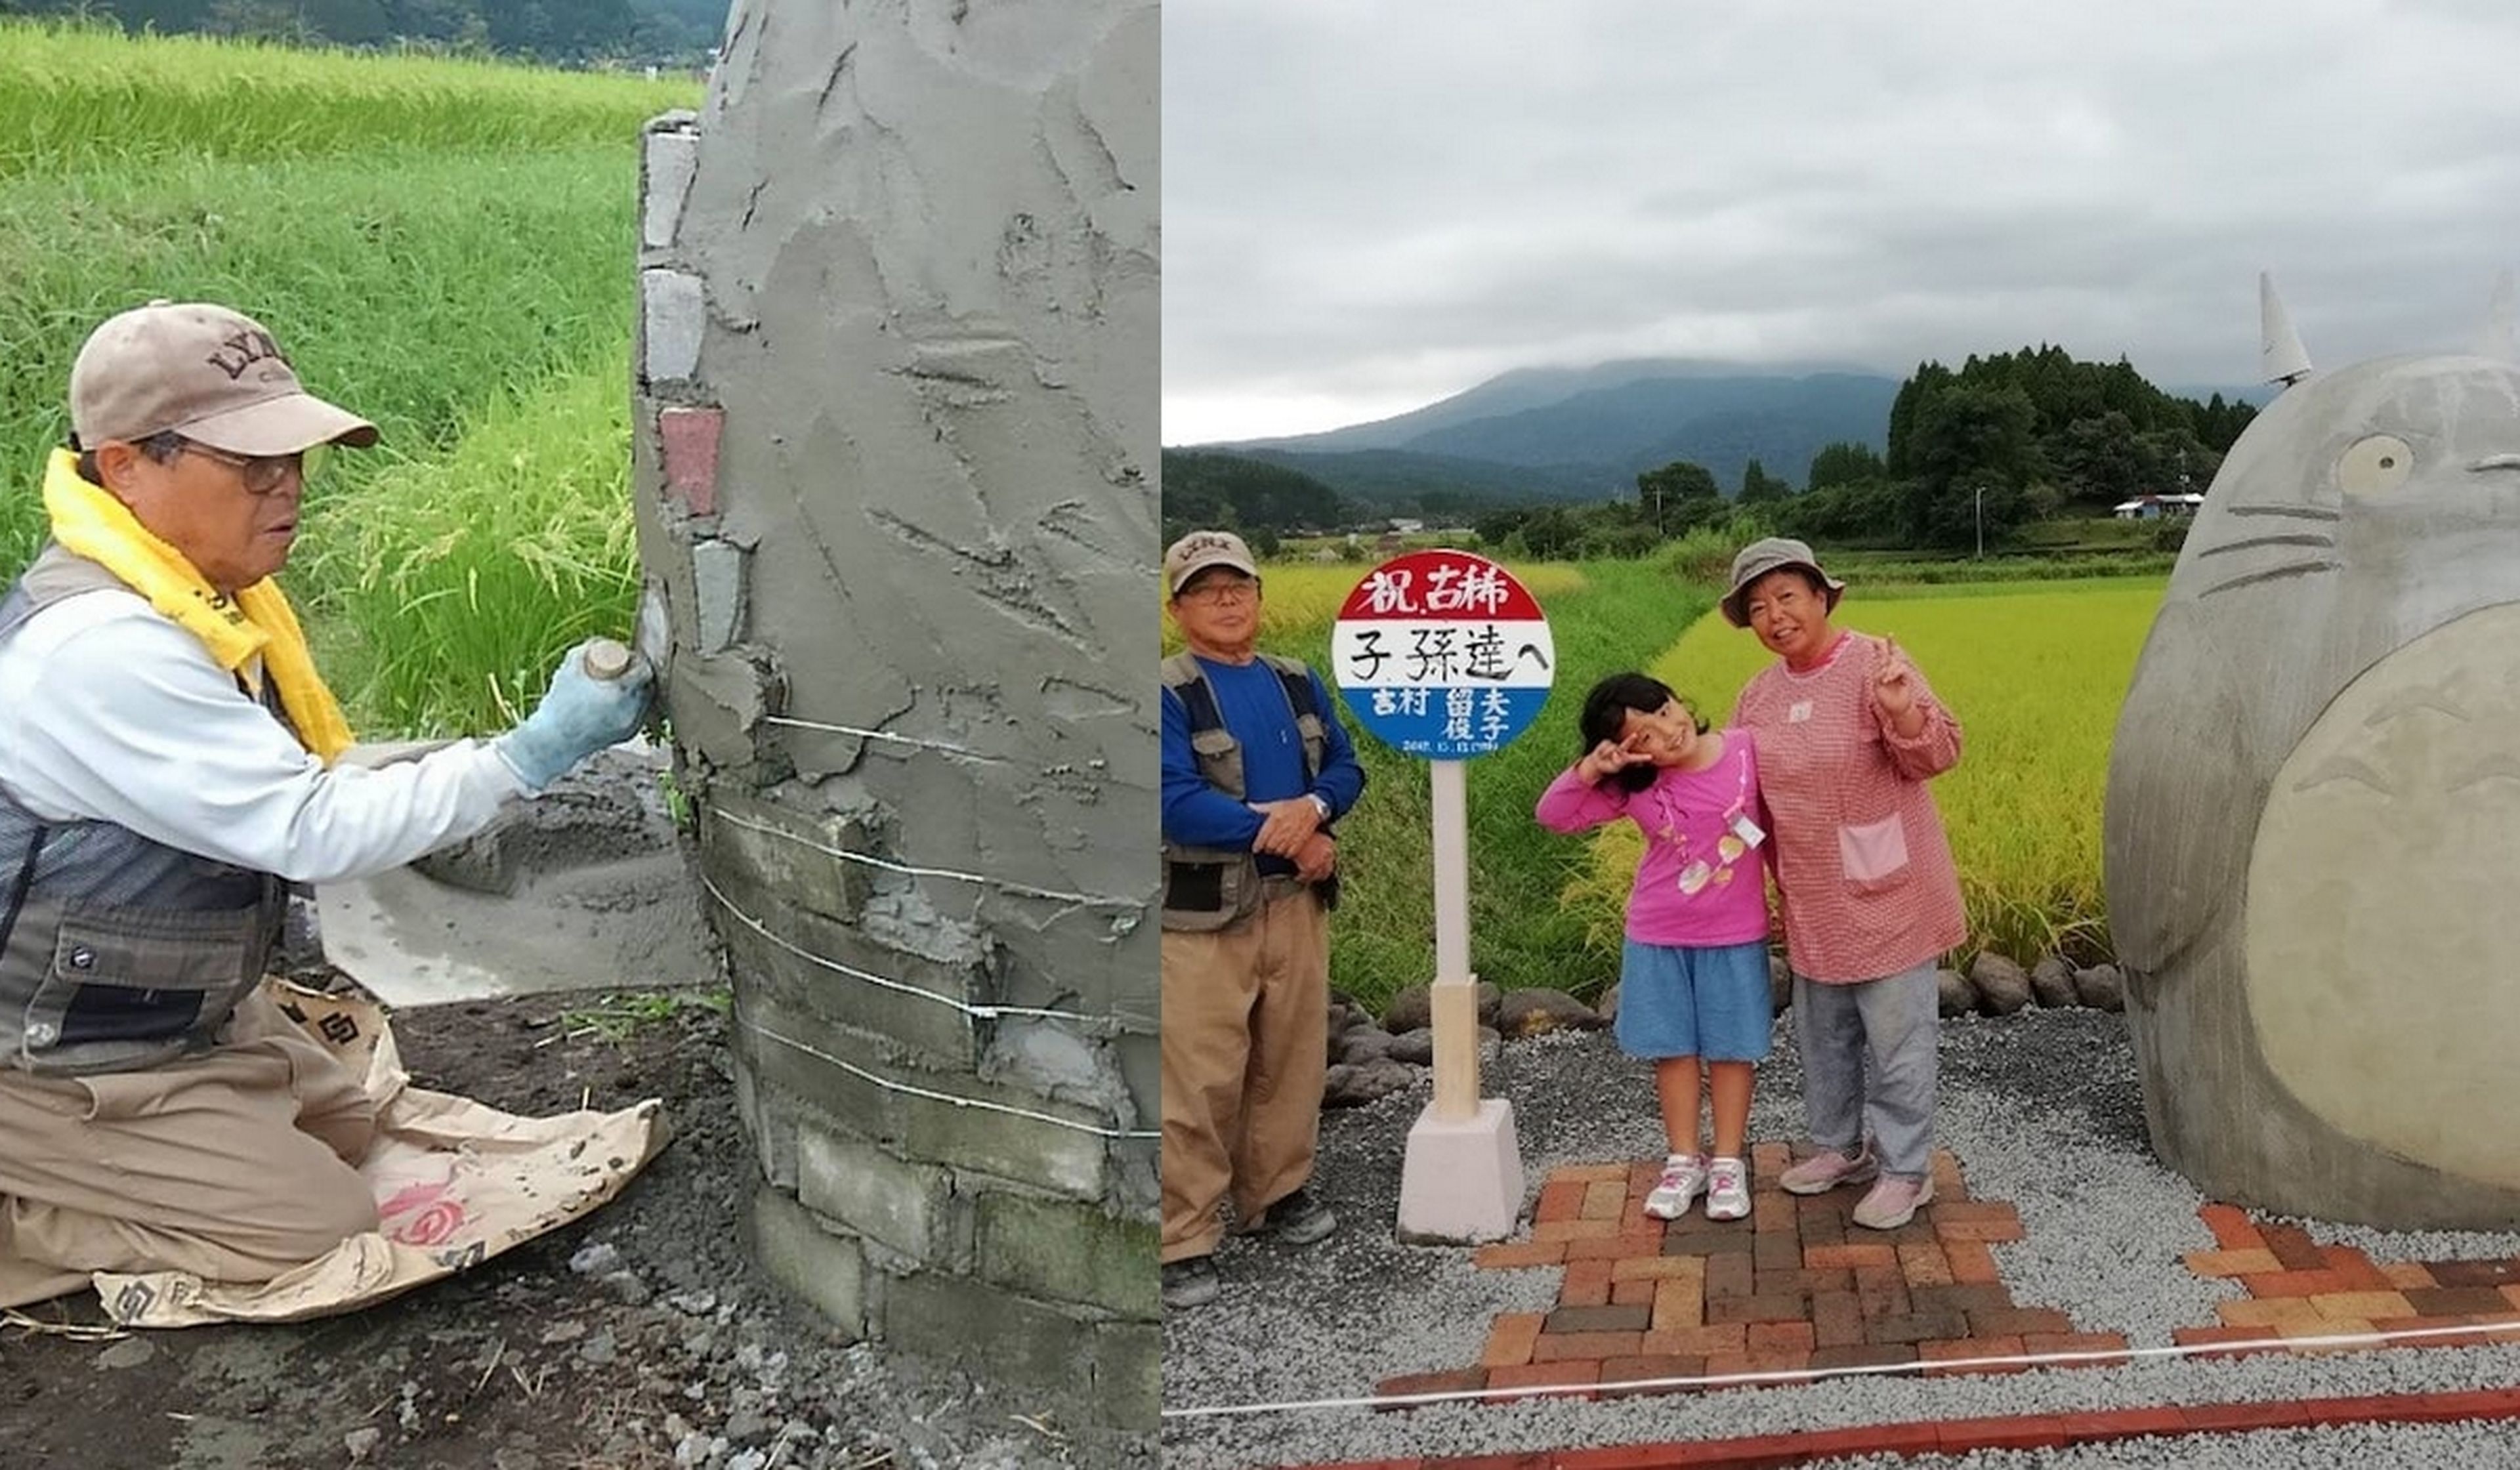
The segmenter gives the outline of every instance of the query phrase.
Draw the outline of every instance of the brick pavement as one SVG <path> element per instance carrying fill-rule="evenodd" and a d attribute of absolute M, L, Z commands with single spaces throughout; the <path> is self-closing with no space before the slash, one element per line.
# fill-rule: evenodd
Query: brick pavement
<path fill-rule="evenodd" d="M 2079 1326 L 2059 1310 L 2014 1302 L 1989 1247 L 2024 1238 L 2013 1205 L 1972 1198 L 1958 1162 L 1945 1149 L 1934 1154 L 1935 1198 L 1906 1226 L 1884 1233 L 1851 1224 L 1862 1186 L 1797 1198 L 1775 1182 L 1792 1156 L 1780 1141 L 1752 1147 L 1752 1215 L 1742 1222 L 1708 1222 L 1701 1201 L 1682 1220 L 1661 1223 L 1641 1213 L 1661 1160 L 1559 1167 L 1545 1180 L 1527 1239 L 1477 1248 L 1474 1263 L 1483 1270 L 1560 1269 L 1562 1282 L 1552 1311 L 1499 1314 L 1475 1366 L 1384 1379 L 1379 1396 L 1534 1389 L 1593 1398 L 1679 1390 L 1650 1381 L 1768 1373 L 1789 1383 L 1833 1370 L 1879 1366 L 1936 1375 L 2023 1370 L 1983 1359 L 2072 1354 L 2061 1365 L 2103 1365 L 2127 1360 L 2124 1334 Z M 2196 1274 L 2235 1279 L 2248 1295 L 2219 1305 L 2220 1322 L 2177 1330 L 2176 1341 L 2221 1357 L 2285 1348 L 2217 1346 L 2404 1328 L 2450 1328 L 2433 1346 L 2513 1339 L 2462 1328 L 2520 1321 L 2520 1260 L 2374 1264 L 2355 1248 L 2318 1245 L 2301 1228 L 2260 1221 L 2230 1206 L 2210 1204 L 2199 1211 L 2217 1245 L 2183 1258 Z"/>

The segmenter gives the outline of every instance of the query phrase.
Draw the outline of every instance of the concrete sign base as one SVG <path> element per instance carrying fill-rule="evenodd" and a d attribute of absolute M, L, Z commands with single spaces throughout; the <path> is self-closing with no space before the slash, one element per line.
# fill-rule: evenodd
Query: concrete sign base
<path fill-rule="evenodd" d="M 1411 1130 L 1405 1154 L 1397 1234 L 1405 1244 L 1461 1244 L 1503 1239 L 1513 1233 L 1520 1212 L 1525 1181 L 1509 1101 L 1500 1098 L 1482 1099 L 1472 1117 L 1442 1120 L 1430 1104 Z"/>

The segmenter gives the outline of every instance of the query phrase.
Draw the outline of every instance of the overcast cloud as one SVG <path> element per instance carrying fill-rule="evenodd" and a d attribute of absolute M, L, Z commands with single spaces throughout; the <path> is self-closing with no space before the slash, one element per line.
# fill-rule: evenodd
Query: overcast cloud
<path fill-rule="evenodd" d="M 2317 364 L 2471 342 L 2498 270 L 2520 266 L 2520 4 L 2505 0 L 2249 0 L 2203 5 L 1732 0 L 1167 0 L 1163 10 L 1164 442 L 1170 445 L 1328 428 L 1420 407 L 1511 368 L 1655 356 L 1864 367 L 1902 377 L 1918 362 L 2052 341 L 2087 359 L 2126 356 L 2156 382 L 2247 382 L 2257 379 L 2257 271 L 2270 269 Z"/>

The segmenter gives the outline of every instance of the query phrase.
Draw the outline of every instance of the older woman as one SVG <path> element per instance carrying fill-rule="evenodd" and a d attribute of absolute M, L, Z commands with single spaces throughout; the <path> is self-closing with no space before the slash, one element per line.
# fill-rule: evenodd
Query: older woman
<path fill-rule="evenodd" d="M 1937 1066 L 1937 960 L 1965 935 L 1957 874 L 1938 813 L 1924 782 L 1958 761 L 1961 729 L 1894 642 L 1834 628 L 1829 621 L 1843 591 L 1800 541 L 1770 537 L 1736 556 L 1722 609 L 1732 625 L 1749 628 L 1779 660 L 1754 677 L 1739 696 L 1732 723 L 1756 733 L 1793 979 L 1793 1010 L 1804 1066 L 1807 1121 L 1819 1153 L 1782 1173 L 1785 1190 L 1808 1195 L 1877 1178 L 1852 1217 L 1865 1227 L 1895 1229 L 1931 1198 L 1930 1147 Z"/>

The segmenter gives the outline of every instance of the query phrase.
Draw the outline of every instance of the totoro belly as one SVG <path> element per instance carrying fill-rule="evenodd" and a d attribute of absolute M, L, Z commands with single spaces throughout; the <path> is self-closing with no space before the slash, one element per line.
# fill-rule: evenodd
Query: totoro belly
<path fill-rule="evenodd" d="M 2482 1182 L 2520 1188 L 2520 1134 L 2502 1125 L 2520 1099 L 2520 603 L 2475 611 L 2385 656 L 2338 694 L 2287 758 L 2273 780 L 2252 851 L 2247 887 L 2247 1005 L 2268 1066 L 2303 1104 L 2343 1134 L 2390 1153 Z"/>

